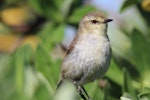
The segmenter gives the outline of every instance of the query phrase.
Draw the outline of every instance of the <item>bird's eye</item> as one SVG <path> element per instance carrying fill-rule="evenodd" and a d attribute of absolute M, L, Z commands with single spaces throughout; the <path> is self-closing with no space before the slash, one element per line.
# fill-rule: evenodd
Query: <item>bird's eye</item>
<path fill-rule="evenodd" d="M 94 24 L 99 23 L 99 21 L 95 20 L 90 21 Z"/>

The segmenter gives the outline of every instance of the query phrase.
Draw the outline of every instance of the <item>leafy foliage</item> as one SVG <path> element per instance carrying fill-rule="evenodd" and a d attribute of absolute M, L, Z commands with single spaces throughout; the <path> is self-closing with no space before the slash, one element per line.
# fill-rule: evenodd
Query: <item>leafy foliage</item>
<path fill-rule="evenodd" d="M 138 3 L 140 0 L 125 0 L 120 10 L 120 12 L 122 12 L 129 7 Z"/>
<path fill-rule="evenodd" d="M 82 5 L 82 2 L 79 0 L 28 0 L 16 0 L 12 2 L 11 0 L 6 0 L 3 6 L 8 4 L 9 5 L 16 3 L 16 4 L 21 5 L 25 3 L 29 8 L 31 8 L 35 15 L 42 19 L 44 19 L 44 23 L 40 23 L 40 27 L 38 26 L 31 32 L 35 32 L 34 35 L 39 38 L 38 44 L 35 48 L 30 44 L 20 45 L 14 52 L 10 53 L 0 53 L 0 96 L 1 100 L 52 100 L 60 97 L 61 100 L 66 100 L 66 97 L 71 98 L 75 100 L 81 99 L 77 92 L 72 84 L 66 82 L 61 90 L 56 91 L 56 87 L 59 80 L 59 76 L 61 63 L 61 58 L 53 58 L 52 53 L 55 49 L 56 45 L 60 43 L 64 37 L 64 33 L 67 24 L 77 26 L 80 20 L 86 13 L 97 9 L 90 5 Z M 113 54 L 113 56 L 109 70 L 105 76 L 102 80 L 98 81 L 85 85 L 85 87 L 92 100 L 146 100 L 150 100 L 150 58 L 149 54 L 150 48 L 150 30 L 148 30 L 149 33 L 145 35 L 137 29 L 134 29 L 127 37 L 131 43 L 131 47 L 129 53 L 125 56 L 130 56 L 124 58 Z M 128 6 L 136 5 L 142 3 L 138 0 L 126 0 L 120 9 L 122 13 L 127 8 L 131 9 Z M 4 31 L 8 29 L 11 27 L 5 27 Z M 146 22 L 148 18 L 143 17 Z M 64 98 L 61 94 L 67 95 Z M 143 12 L 140 13 L 143 14 Z"/>

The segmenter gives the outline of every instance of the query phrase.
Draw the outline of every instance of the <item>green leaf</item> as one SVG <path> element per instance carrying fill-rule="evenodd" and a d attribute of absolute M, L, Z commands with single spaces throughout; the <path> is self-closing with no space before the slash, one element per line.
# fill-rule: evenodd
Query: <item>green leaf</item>
<path fill-rule="evenodd" d="M 60 7 L 60 11 L 63 17 L 65 18 L 65 17 L 67 17 L 67 15 L 69 14 L 69 12 L 71 9 L 70 9 L 74 0 L 61 0 L 62 2 Z M 60 0 L 59 0 L 60 1 Z"/>
<path fill-rule="evenodd" d="M 61 42 L 64 36 L 64 34 L 65 24 L 61 24 L 59 25 L 55 28 L 53 30 L 51 34 L 51 40 L 52 44 L 55 44 Z"/>
<path fill-rule="evenodd" d="M 52 100 L 77 100 L 77 94 L 79 97 L 79 93 L 78 95 L 77 92 L 75 85 L 71 82 L 64 80 L 63 81 L 61 85 L 57 90 L 54 96 L 54 99 Z"/>
<path fill-rule="evenodd" d="M 23 91 L 24 83 L 24 70 L 26 66 L 30 63 L 31 57 L 30 59 L 32 52 L 31 54 L 32 50 L 30 46 L 25 46 L 20 48 L 15 52 L 14 56 L 14 60 L 15 74 L 16 85 L 17 91 L 21 93 Z"/>
<path fill-rule="evenodd" d="M 58 62 L 55 63 L 51 58 L 48 52 L 40 45 L 39 45 L 35 54 L 35 65 L 38 71 L 42 73 L 42 74 L 48 81 L 50 86 L 51 86 L 54 90 L 55 88 L 56 87 L 59 75 L 59 68 L 58 68 L 60 65 L 60 63 Z"/>
<path fill-rule="evenodd" d="M 9 54 L 5 55 L 4 55 L 0 57 L 0 81 L 4 79 L 9 72 L 10 72 L 11 66 L 9 65 L 11 61 L 11 55 Z"/>
<path fill-rule="evenodd" d="M 135 91 L 135 90 L 132 85 L 132 80 L 131 76 L 130 76 L 128 71 L 125 69 L 124 70 L 124 86 L 122 87 L 123 91 L 123 93 L 127 93 L 131 99 L 136 100 L 137 98 Z"/>
<path fill-rule="evenodd" d="M 28 2 L 31 6 L 38 14 L 42 14 L 42 9 L 41 9 L 39 1 L 41 0 L 35 0 L 37 1 L 33 0 L 28 0 Z"/>
<path fill-rule="evenodd" d="M 140 100 L 149 100 L 150 96 L 150 88 L 144 88 L 140 94 L 138 95 L 139 99 Z"/>
<path fill-rule="evenodd" d="M 52 100 L 52 94 L 49 93 L 46 86 L 44 85 L 46 84 L 40 83 L 35 93 L 34 98 L 33 100 Z"/>
<path fill-rule="evenodd" d="M 55 1 L 45 0 L 28 0 L 28 2 L 35 11 L 39 14 L 47 18 L 53 20 L 51 21 L 61 22 L 63 19 L 63 17 L 60 17 L 61 15 L 59 10 L 56 4 L 55 5 Z"/>
<path fill-rule="evenodd" d="M 52 39 L 51 34 L 54 28 L 54 24 L 52 22 L 48 22 L 50 23 L 47 23 L 44 25 L 43 26 L 39 32 L 38 33 L 38 34 L 41 39 L 41 43 L 44 48 L 45 46 L 47 50 L 51 50 L 53 46 L 52 47 L 51 39 L 51 37 Z"/>
<path fill-rule="evenodd" d="M 120 12 L 122 12 L 126 9 L 132 5 L 136 4 L 141 0 L 125 0 L 125 1 L 122 6 L 120 10 Z"/>
<path fill-rule="evenodd" d="M 93 6 L 87 5 L 89 6 L 82 6 L 78 8 L 75 9 L 69 18 L 68 21 L 70 23 L 76 24 L 79 23 L 80 20 L 88 13 L 92 11 L 95 11 L 97 9 Z"/>
<path fill-rule="evenodd" d="M 146 74 L 144 73 L 150 73 L 146 71 L 150 70 L 150 66 L 149 68 L 150 62 L 150 55 L 149 57 L 150 45 L 149 47 L 150 43 L 148 40 L 148 38 L 143 36 L 139 31 L 135 29 L 134 31 L 133 29 L 133 33 L 131 37 L 132 43 L 132 49 L 131 47 L 133 55 L 133 60 L 132 62 L 140 73 L 142 75 Z"/>
<path fill-rule="evenodd" d="M 106 74 L 107 77 L 112 81 L 121 86 L 123 85 L 123 75 L 121 69 L 120 69 L 118 65 L 117 67 L 117 65 L 112 58 L 111 62 L 108 72 Z M 117 79 L 116 77 L 117 75 Z"/>
<path fill-rule="evenodd" d="M 48 51 L 51 51 L 57 43 L 61 42 L 62 38 L 63 40 L 64 34 L 64 30 L 66 25 L 62 23 L 63 24 L 55 25 L 52 23 L 47 23 L 47 24 L 43 26 L 41 32 L 40 30 L 39 35 L 41 38 L 42 42 L 42 46 L 46 48 L 45 49 Z"/>
<path fill-rule="evenodd" d="M 50 68 L 53 62 L 52 61 L 52 60 L 49 55 L 47 51 L 40 45 L 37 47 L 37 49 L 35 53 L 35 63 L 37 70 L 43 74 L 48 80 L 49 78 L 50 72 Z"/>
<path fill-rule="evenodd" d="M 118 100 L 118 98 L 115 98 L 111 96 L 107 96 L 106 99 L 103 100 Z"/>
<path fill-rule="evenodd" d="M 91 98 L 93 100 L 103 100 L 104 98 L 104 92 L 101 90 L 97 81 L 93 81 L 95 82 L 90 83 L 85 86 L 87 92 Z"/>
<path fill-rule="evenodd" d="M 122 96 L 121 95 L 120 100 L 133 100 L 131 98 L 124 96 Z"/>

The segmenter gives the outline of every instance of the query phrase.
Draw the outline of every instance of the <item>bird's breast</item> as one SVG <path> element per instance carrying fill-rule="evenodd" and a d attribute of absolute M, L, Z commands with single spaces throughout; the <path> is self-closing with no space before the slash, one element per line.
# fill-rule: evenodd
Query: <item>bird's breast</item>
<path fill-rule="evenodd" d="M 110 43 L 107 37 L 108 36 L 101 36 L 90 34 L 86 35 L 86 33 L 83 37 L 82 35 L 79 40 L 75 46 L 74 51 L 78 55 L 79 59 L 83 60 L 84 58 L 85 62 L 85 63 L 90 62 L 94 61 L 93 62 L 93 63 L 98 64 L 104 64 L 102 63 L 104 59 L 105 61 L 105 56 L 106 58 L 108 54 L 109 56 L 110 50 Z"/>
<path fill-rule="evenodd" d="M 74 80 L 79 79 L 79 83 L 82 84 L 92 81 L 100 77 L 107 71 L 110 61 L 111 52 L 110 48 L 110 44 L 108 39 L 107 36 L 101 36 L 93 34 L 83 34 L 78 37 L 78 40 L 74 46 L 74 47 L 69 55 L 67 55 L 64 59 L 62 66 L 62 70 L 63 74 L 62 76 L 66 78 L 70 78 Z"/>
<path fill-rule="evenodd" d="M 91 82 L 94 79 L 98 78 L 107 71 L 107 70 L 109 66 L 111 55 L 111 51 L 110 44 L 109 40 L 107 36 L 103 36 L 93 35 L 93 34 L 89 36 L 88 35 L 90 34 L 83 36 L 81 36 L 79 41 L 76 45 L 74 49 L 75 53 L 76 51 L 77 57 L 76 62 L 79 64 L 76 66 L 80 67 L 81 70 L 84 71 L 85 77 L 87 76 L 87 79 L 90 80 L 89 78 L 91 78 Z"/>

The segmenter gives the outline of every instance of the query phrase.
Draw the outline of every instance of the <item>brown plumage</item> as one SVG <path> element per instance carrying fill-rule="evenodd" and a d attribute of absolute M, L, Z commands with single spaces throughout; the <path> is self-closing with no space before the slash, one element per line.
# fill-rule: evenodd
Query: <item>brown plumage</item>
<path fill-rule="evenodd" d="M 62 62 L 60 82 L 62 82 L 63 79 L 68 80 L 74 83 L 76 86 L 82 98 L 83 98 L 86 100 L 90 98 L 89 97 L 86 92 L 82 86 L 83 85 L 87 83 L 91 82 L 103 76 L 106 71 L 108 70 L 110 62 L 111 56 L 111 49 L 109 40 L 107 34 L 107 23 L 113 20 L 109 19 L 105 19 L 107 18 L 102 14 L 99 12 L 90 12 L 92 13 L 88 13 L 80 22 L 78 30 L 77 35 L 72 42 L 67 50 L 64 58 Z M 86 98 L 83 94 L 83 92 L 87 95 L 87 99 Z"/>

